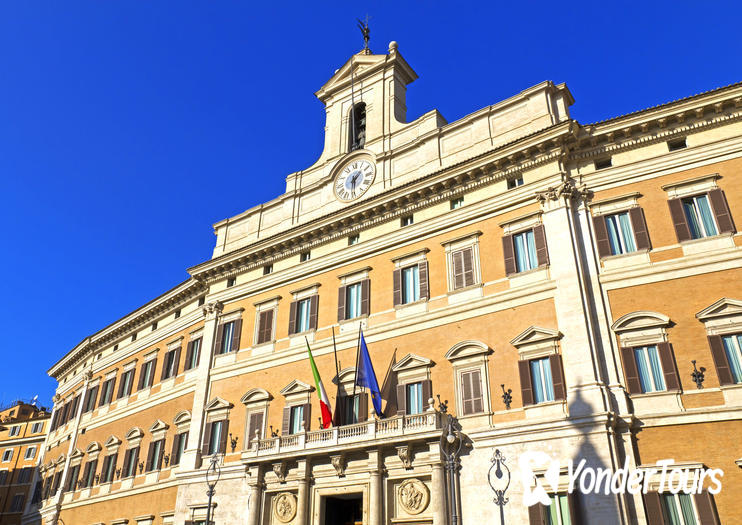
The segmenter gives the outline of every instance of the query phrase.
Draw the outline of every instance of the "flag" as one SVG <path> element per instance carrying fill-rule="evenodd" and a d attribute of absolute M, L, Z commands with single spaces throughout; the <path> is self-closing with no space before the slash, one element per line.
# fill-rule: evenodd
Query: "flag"
<path fill-rule="evenodd" d="M 383 416 L 381 408 L 381 395 L 379 387 L 367 347 L 362 332 L 360 338 L 360 346 L 358 362 L 358 369 L 356 375 L 356 385 L 368 388 L 371 396 L 375 412 L 379 417 Z"/>
<path fill-rule="evenodd" d="M 308 342 L 305 337 L 311 366 L 316 388 L 318 393 L 320 404 L 322 420 L 322 428 L 328 428 L 332 422 L 332 413 L 328 397 L 322 382 L 312 355 L 311 349 Z"/>

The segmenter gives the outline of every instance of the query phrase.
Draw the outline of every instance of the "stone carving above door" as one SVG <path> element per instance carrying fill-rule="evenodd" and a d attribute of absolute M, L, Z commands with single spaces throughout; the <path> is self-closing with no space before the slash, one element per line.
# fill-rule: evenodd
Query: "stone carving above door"
<path fill-rule="evenodd" d="M 408 514 L 415 515 L 422 513 L 428 506 L 430 496 L 427 486 L 418 479 L 412 478 L 406 480 L 399 486 L 398 499 L 400 505 Z"/>
<path fill-rule="evenodd" d="M 296 515 L 297 511 L 297 500 L 294 494 L 288 492 L 284 492 L 274 496 L 274 517 L 281 523 L 288 523 L 292 521 Z"/>

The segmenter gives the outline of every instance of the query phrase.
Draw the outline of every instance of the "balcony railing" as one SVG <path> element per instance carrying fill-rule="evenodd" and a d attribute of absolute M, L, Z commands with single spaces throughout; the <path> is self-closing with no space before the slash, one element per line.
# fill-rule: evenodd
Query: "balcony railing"
<path fill-rule="evenodd" d="M 440 413 L 433 411 L 420 414 L 399 416 L 378 420 L 372 420 L 365 422 L 266 439 L 254 440 L 251 447 L 243 453 L 249 457 L 274 455 L 287 452 L 302 451 L 371 441 L 379 439 L 409 436 L 440 429 Z"/>

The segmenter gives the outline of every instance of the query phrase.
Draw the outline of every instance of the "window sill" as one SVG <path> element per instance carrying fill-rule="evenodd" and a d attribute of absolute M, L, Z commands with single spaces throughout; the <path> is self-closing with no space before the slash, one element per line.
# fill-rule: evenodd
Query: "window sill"
<path fill-rule="evenodd" d="M 339 322 L 339 331 L 341 334 L 351 332 L 358 332 L 360 326 L 361 329 L 367 329 L 368 323 L 368 316 L 363 315 L 365 316 L 361 316 Z"/>
<path fill-rule="evenodd" d="M 447 294 L 449 304 L 456 304 L 480 298 L 483 296 L 483 283 L 477 283 L 477 284 L 454 290 L 449 291 Z"/>
<path fill-rule="evenodd" d="M 428 299 L 422 299 L 417 301 L 403 304 L 397 305 L 395 307 L 396 318 L 402 318 L 414 315 L 425 313 L 428 311 Z"/>
<path fill-rule="evenodd" d="M 630 396 L 634 409 L 634 414 L 651 414 L 661 412 L 674 412 L 679 410 L 683 410 L 681 399 L 681 393 L 678 389 L 668 391 L 652 392 L 637 394 L 631 394 Z"/>
<path fill-rule="evenodd" d="M 733 236 L 733 233 L 723 233 L 715 236 L 689 240 L 680 243 L 684 256 L 692 255 L 712 251 L 734 248 L 735 244 Z"/>
<path fill-rule="evenodd" d="M 312 329 L 301 332 L 296 333 L 289 336 L 289 347 L 301 346 L 305 345 L 305 339 L 311 343 L 314 343 L 316 329 Z"/>
<path fill-rule="evenodd" d="M 528 285 L 534 283 L 548 280 L 549 276 L 549 266 L 542 266 L 529 270 L 508 275 L 509 282 L 511 288 Z"/>
<path fill-rule="evenodd" d="M 722 392 L 724 397 L 725 405 L 730 406 L 738 406 L 742 405 L 742 383 L 736 383 L 738 384 L 724 385 L 719 387 Z"/>
<path fill-rule="evenodd" d="M 650 264 L 649 250 L 641 250 L 627 253 L 608 256 L 601 259 L 603 269 L 609 271 L 623 269 L 628 267 L 646 264 Z"/>
<path fill-rule="evenodd" d="M 561 417 L 565 417 L 568 415 L 567 408 L 567 404 L 565 400 L 559 400 L 555 401 L 548 401 L 524 406 L 525 415 L 527 419 L 539 419 Z"/>
<path fill-rule="evenodd" d="M 222 366 L 236 362 L 237 352 L 227 352 L 229 353 L 220 354 L 215 356 L 213 366 L 216 367 Z"/>
<path fill-rule="evenodd" d="M 149 387 L 144 387 L 136 393 L 137 397 L 137 400 L 143 400 L 148 398 L 150 394 L 151 388 L 151 386 L 147 386 Z"/>
<path fill-rule="evenodd" d="M 263 355 L 273 353 L 275 349 L 275 340 L 271 340 L 271 341 L 258 344 L 252 347 L 251 354 L 253 356 Z"/>

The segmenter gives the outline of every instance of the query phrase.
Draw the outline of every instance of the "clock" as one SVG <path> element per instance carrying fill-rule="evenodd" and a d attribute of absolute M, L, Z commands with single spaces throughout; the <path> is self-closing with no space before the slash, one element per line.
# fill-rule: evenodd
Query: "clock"
<path fill-rule="evenodd" d="M 375 177 L 375 166 L 371 161 L 364 159 L 358 159 L 350 162 L 341 170 L 335 178 L 334 185 L 334 191 L 337 198 L 342 201 L 349 202 L 362 196 L 370 187 Z"/>

